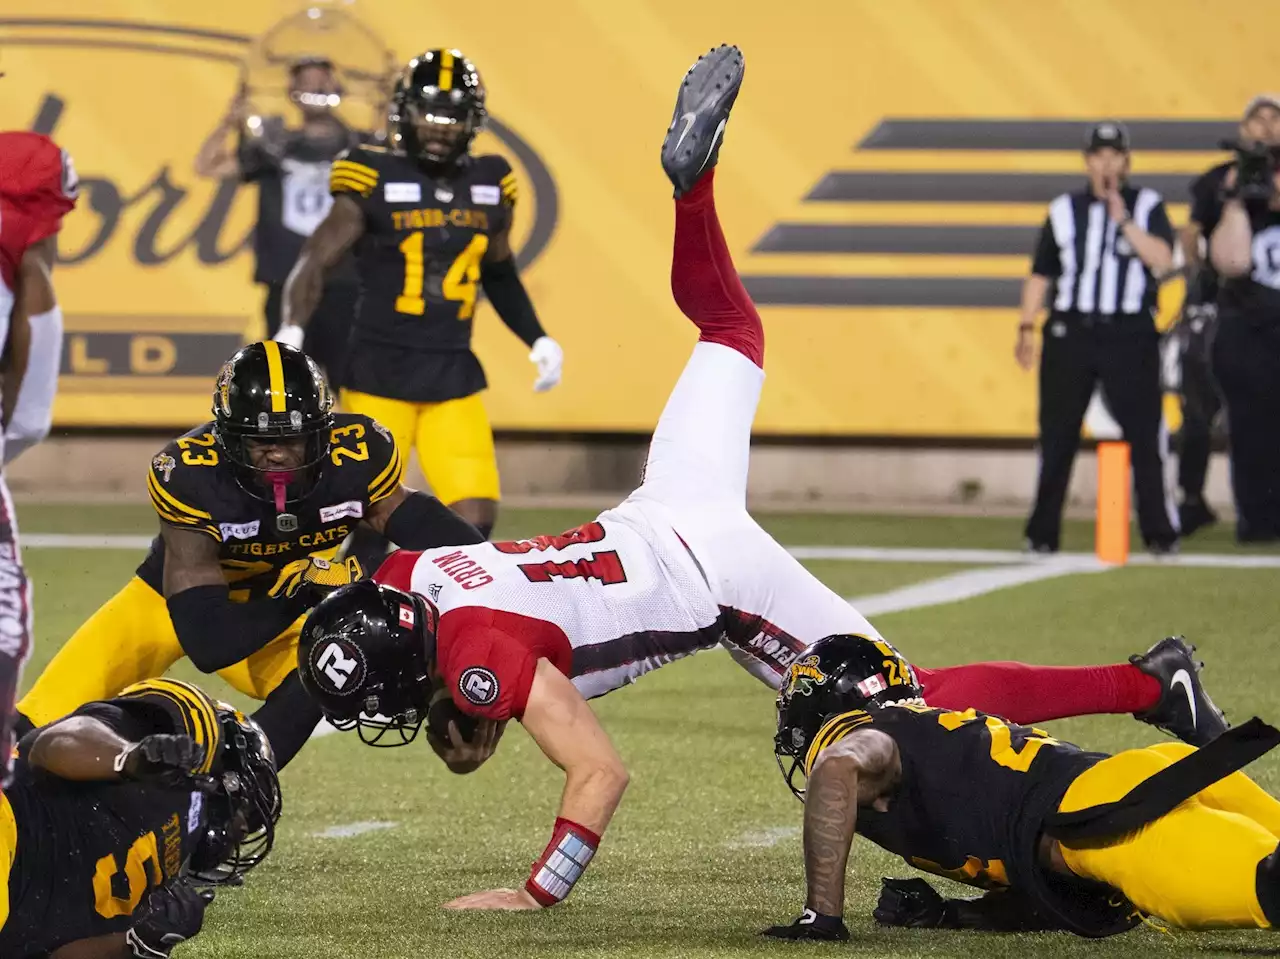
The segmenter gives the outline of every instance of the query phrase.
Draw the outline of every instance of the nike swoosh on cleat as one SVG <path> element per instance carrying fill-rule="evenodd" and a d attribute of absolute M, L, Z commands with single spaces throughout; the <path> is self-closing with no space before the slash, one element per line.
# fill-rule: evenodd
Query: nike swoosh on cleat
<path fill-rule="evenodd" d="M 1171 687 L 1181 686 L 1187 698 L 1191 713 L 1193 729 L 1198 726 L 1197 709 L 1191 679 L 1186 669 L 1180 669 L 1173 674 L 1170 683 Z"/>
<path fill-rule="evenodd" d="M 681 118 L 685 124 L 684 128 L 675 144 L 672 148 L 672 152 L 678 149 L 681 143 L 691 128 L 696 118 L 694 113 L 685 113 Z"/>
<path fill-rule="evenodd" d="M 713 135 L 709 149 L 700 168 L 705 167 L 716 147 L 726 126 L 727 118 L 720 121 Z"/>

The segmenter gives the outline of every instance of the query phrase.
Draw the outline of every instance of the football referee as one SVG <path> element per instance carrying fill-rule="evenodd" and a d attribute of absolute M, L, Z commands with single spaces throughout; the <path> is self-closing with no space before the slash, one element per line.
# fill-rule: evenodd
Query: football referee
<path fill-rule="evenodd" d="M 1165 487 L 1159 342 L 1155 321 L 1158 279 L 1172 267 L 1173 229 L 1159 193 L 1129 184 L 1130 150 L 1128 130 L 1117 122 L 1100 122 L 1089 130 L 1084 149 L 1088 187 L 1052 200 L 1022 293 L 1015 358 L 1027 370 L 1035 362 L 1035 320 L 1048 301 L 1050 313 L 1043 327 L 1039 390 L 1040 468 L 1035 504 L 1025 530 L 1028 550 L 1052 554 L 1059 546 L 1061 515 L 1085 413 L 1097 383 L 1101 383 L 1109 407 L 1130 446 L 1141 531 L 1148 549 L 1157 555 L 1175 552 L 1178 544 L 1177 516 Z"/>

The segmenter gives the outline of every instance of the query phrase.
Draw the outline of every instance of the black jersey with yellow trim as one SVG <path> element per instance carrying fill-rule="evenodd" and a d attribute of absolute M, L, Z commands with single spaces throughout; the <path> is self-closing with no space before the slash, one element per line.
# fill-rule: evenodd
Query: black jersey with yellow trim
<path fill-rule="evenodd" d="M 353 347 L 370 344 L 427 352 L 469 352 L 482 263 L 493 238 L 509 229 L 518 195 L 517 179 L 507 160 L 497 155 L 465 156 L 445 174 L 436 176 L 402 152 L 366 146 L 354 148 L 333 163 L 330 184 L 331 193 L 355 200 L 364 215 L 364 234 L 356 249 L 362 294 L 354 330 Z"/>
<path fill-rule="evenodd" d="M 296 528 L 281 530 L 273 505 L 248 493 L 241 485 L 214 438 L 212 422 L 199 426 L 163 449 L 153 458 L 147 479 L 151 500 L 162 524 L 211 536 L 219 545 L 220 561 L 233 599 L 240 601 L 269 597 L 314 555 L 330 559 L 372 506 L 391 495 L 400 485 L 406 465 L 389 431 L 366 415 L 334 413 L 330 453 L 312 490 L 304 500 L 290 505 L 290 513 L 296 517 Z M 158 592 L 163 592 L 164 543 L 157 536 L 137 575 Z"/>
<path fill-rule="evenodd" d="M 1108 935 L 1129 927 L 1127 905 L 1108 888 L 1047 873 L 1039 864 L 1039 843 L 1046 817 L 1055 811 L 1072 780 L 1107 756 L 1055 739 L 1042 729 L 1018 725 L 970 709 L 959 712 L 904 702 L 837 715 L 826 722 L 813 740 L 804 765 L 808 771 L 821 751 L 859 729 L 875 729 L 890 736 L 898 746 L 902 774 L 883 811 L 861 805 L 857 811 L 856 832 L 919 869 L 987 890 L 1013 886 L 1027 893 L 1042 911 L 1083 935 Z"/>
<path fill-rule="evenodd" d="M 820 752 L 858 729 L 877 729 L 896 740 L 903 773 L 885 812 L 859 807 L 857 832 L 920 869 L 986 888 L 1009 885 L 1009 862 L 1026 851 L 1015 850 L 1016 824 L 1032 799 L 1046 791 L 1060 798 L 1072 780 L 1103 757 L 1055 739 L 1041 729 L 1016 725 L 972 710 L 958 712 L 907 704 L 895 704 L 865 711 L 857 710 L 831 718 L 818 732 L 805 759 L 810 768 Z"/>
<path fill-rule="evenodd" d="M 8 959 L 38 959 L 68 943 L 123 932 L 131 926 L 134 912 L 152 888 L 178 877 L 203 832 L 207 818 L 203 793 L 190 788 L 178 789 L 123 782 L 66 782 L 29 766 L 25 755 L 34 733 L 24 739 L 15 770 L 15 781 L 6 794 L 13 818 L 15 846 L 8 877 L 9 915 L 0 928 L 0 955 Z M 196 686 L 164 678 L 135 684 L 114 699 L 86 704 L 72 715 L 97 719 L 131 742 L 153 734 L 188 734 L 206 746 L 205 773 L 216 767 L 223 742 L 213 701 Z"/>

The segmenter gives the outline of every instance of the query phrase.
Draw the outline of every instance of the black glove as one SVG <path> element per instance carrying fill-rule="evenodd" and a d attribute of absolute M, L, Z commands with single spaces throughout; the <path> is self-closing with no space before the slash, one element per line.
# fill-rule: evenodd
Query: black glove
<path fill-rule="evenodd" d="M 801 916 L 788 925 L 776 925 L 762 931 L 760 935 L 778 939 L 794 940 L 849 941 L 850 934 L 841 916 L 820 915 L 807 907 Z"/>
<path fill-rule="evenodd" d="M 914 928 L 937 928 L 943 926 L 946 913 L 944 899 L 924 880 L 919 878 L 903 879 L 882 878 L 882 888 L 878 902 L 873 912 L 873 919 L 881 925 Z"/>
<path fill-rule="evenodd" d="M 188 735 L 156 734 L 148 736 L 126 748 L 116 759 L 114 765 L 115 769 L 123 778 L 134 781 L 152 783 L 164 786 L 183 786 L 205 760 L 205 748 Z"/>
<path fill-rule="evenodd" d="M 1015 889 L 994 889 L 977 898 L 944 898 L 922 878 L 902 879 L 883 878 L 881 894 L 873 915 L 875 922 L 886 926 L 1003 932 L 1042 931 L 1057 928 L 1055 924 L 1047 922 L 1037 912 L 1033 903 Z"/>
<path fill-rule="evenodd" d="M 136 959 L 167 959 L 175 946 L 198 935 L 201 929 L 205 910 L 214 897 L 212 889 L 194 887 L 189 882 L 179 879 L 152 891 L 126 934 L 126 942 Z"/>

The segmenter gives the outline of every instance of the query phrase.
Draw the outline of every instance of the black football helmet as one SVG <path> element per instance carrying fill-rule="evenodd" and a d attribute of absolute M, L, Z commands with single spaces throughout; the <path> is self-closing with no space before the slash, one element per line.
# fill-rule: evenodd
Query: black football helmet
<path fill-rule="evenodd" d="M 471 142 L 484 126 L 486 115 L 484 86 L 476 67 L 458 50 L 434 49 L 420 54 L 408 63 L 399 77 L 392 95 L 388 117 L 388 129 L 392 145 L 431 168 L 445 169 L 452 166 L 469 150 Z"/>
<path fill-rule="evenodd" d="M 274 503 L 278 512 L 284 512 L 286 504 L 305 498 L 315 486 L 330 450 L 333 398 L 319 368 L 312 359 L 300 351 L 270 340 L 244 346 L 223 366 L 214 384 L 213 407 L 215 436 L 243 489 L 254 497 Z M 265 469 L 254 466 L 250 448 L 255 441 L 284 441 L 303 439 L 305 452 L 300 466 L 294 469 Z"/>
<path fill-rule="evenodd" d="M 218 754 L 203 791 L 206 810 L 203 827 L 186 870 L 198 882 L 213 884 L 233 883 L 264 860 L 274 844 L 274 830 L 282 811 L 282 798 L 273 751 L 265 733 L 256 722 L 226 703 L 216 703 L 220 732 Z"/>
<path fill-rule="evenodd" d="M 794 782 L 798 770 L 803 780 L 807 767 L 806 758 L 813 740 L 828 719 L 845 712 L 905 701 L 923 701 L 921 688 L 912 666 L 887 642 L 858 635 L 843 634 L 825 637 L 809 646 L 795 658 L 782 682 L 777 699 L 777 731 L 775 737 L 775 757 L 789 788 L 803 801 L 805 787 Z"/>
<path fill-rule="evenodd" d="M 434 606 L 422 597 L 365 579 L 331 593 L 311 611 L 301 631 L 298 653 L 298 672 L 303 685 L 332 725 L 343 730 L 358 729 L 362 742 L 377 746 L 402 746 L 414 740 L 426 718 L 433 690 L 432 670 L 438 614 Z"/>

